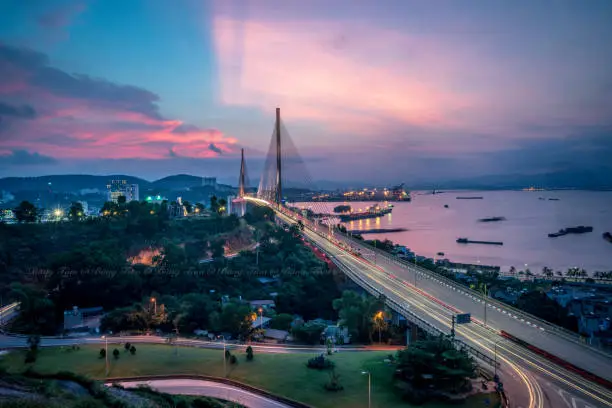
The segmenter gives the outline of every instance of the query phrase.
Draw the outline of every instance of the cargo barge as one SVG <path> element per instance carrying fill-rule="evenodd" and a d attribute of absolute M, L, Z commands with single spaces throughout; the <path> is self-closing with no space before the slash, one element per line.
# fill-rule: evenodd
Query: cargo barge
<path fill-rule="evenodd" d="M 455 241 L 458 243 L 465 244 L 478 244 L 497 245 L 503 245 L 503 242 L 495 241 L 486 241 L 470 240 L 467 238 L 459 238 Z"/>
<path fill-rule="evenodd" d="M 593 231 L 593 227 L 589 226 L 580 226 L 576 227 L 567 227 L 569 228 L 559 230 L 557 233 L 549 233 L 548 236 L 549 237 L 553 238 L 562 236 L 570 234 L 577 234 L 588 233 Z"/>

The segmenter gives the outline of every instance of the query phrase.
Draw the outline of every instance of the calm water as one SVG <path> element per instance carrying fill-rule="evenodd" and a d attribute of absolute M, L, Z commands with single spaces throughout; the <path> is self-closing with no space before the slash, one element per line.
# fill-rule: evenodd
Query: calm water
<path fill-rule="evenodd" d="M 612 231 L 612 192 L 560 191 L 529 192 L 515 191 L 487 191 L 469 192 L 461 191 L 434 195 L 412 192 L 412 203 L 395 202 L 393 212 L 378 219 L 361 220 L 347 223 L 347 228 L 363 230 L 378 228 L 408 228 L 403 232 L 363 235 L 368 239 L 388 239 L 408 247 L 420 255 L 435 258 L 437 252 L 445 252 L 445 257 L 454 262 L 477 263 L 500 266 L 504 271 L 514 265 L 518 270 L 525 269 L 525 264 L 533 271 L 540 271 L 545 265 L 559 271 L 572 267 L 582 267 L 590 273 L 599 270 L 612 270 L 612 244 L 602 238 L 602 232 Z M 568 235 L 557 238 L 548 238 L 547 234 L 569 226 L 593 226 L 594 232 L 577 235 Z M 459 244 L 455 242 L 458 237 L 466 237 L 473 240 L 502 241 L 504 246 L 469 244 Z M 477 219 L 494 216 L 506 216 L 506 221 L 483 223 Z M 483 196 L 483 200 L 457 200 L 456 196 Z M 348 203 L 355 209 L 364 208 L 375 203 L 353 203 Z M 316 203 L 316 208 L 325 204 L 330 214 L 334 206 L 342 203 Z M 539 200 L 539 197 L 560 199 L 558 201 Z M 450 208 L 443 208 L 446 203 Z"/>

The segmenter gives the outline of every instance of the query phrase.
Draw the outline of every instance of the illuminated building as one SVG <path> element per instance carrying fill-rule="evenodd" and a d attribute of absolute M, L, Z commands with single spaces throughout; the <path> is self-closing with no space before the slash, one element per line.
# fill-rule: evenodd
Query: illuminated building
<path fill-rule="evenodd" d="M 125 196 L 126 202 L 135 201 L 139 201 L 139 188 L 138 184 L 128 184 L 126 180 L 111 180 L 107 187 L 107 200 L 117 203 L 120 196 Z"/>

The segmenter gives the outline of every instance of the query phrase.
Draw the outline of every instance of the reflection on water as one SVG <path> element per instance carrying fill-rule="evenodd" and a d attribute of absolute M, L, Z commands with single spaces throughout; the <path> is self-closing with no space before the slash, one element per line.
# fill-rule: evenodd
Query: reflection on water
<path fill-rule="evenodd" d="M 413 202 L 394 202 L 393 212 L 380 218 L 354 221 L 345 224 L 348 229 L 364 230 L 378 228 L 408 228 L 402 232 L 364 235 L 368 238 L 389 239 L 397 243 L 405 245 L 418 254 L 434 258 L 438 252 L 444 252 L 446 258 L 456 262 L 477 263 L 501 266 L 503 271 L 515 266 L 518 270 L 527 267 L 533 271 L 540 271 L 545 265 L 559 271 L 572 267 L 581 267 L 590 272 L 598 270 L 612 270 L 612 244 L 602 238 L 603 232 L 612 231 L 612 192 L 564 191 L 485 191 L 477 193 L 483 200 L 457 200 L 456 196 L 466 193 L 422 194 L 418 192 L 413 193 Z M 569 226 L 593 226 L 594 232 L 548 239 L 547 234 Z M 505 245 L 499 246 L 455 243 L 459 237 L 488 241 L 502 241 Z M 505 221 L 493 222 L 477 222 L 481 218 L 496 216 L 505 217 Z M 316 203 L 317 207 L 325 204 L 330 214 L 337 203 Z M 353 208 L 366 207 L 372 203 L 350 202 Z"/>

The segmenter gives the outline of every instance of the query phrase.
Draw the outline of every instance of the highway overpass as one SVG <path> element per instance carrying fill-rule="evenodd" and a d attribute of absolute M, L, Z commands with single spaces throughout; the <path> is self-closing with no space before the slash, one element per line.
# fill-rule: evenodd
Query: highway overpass
<path fill-rule="evenodd" d="M 409 318 L 415 316 L 441 332 L 450 333 L 451 317 L 457 313 L 470 312 L 474 318 L 472 323 L 456 327 L 456 337 L 470 346 L 480 350 L 501 363 L 500 373 L 513 407 L 531 408 L 542 407 L 612 407 L 612 391 L 590 381 L 525 348 L 508 341 L 499 334 L 499 330 L 504 330 L 598 375 L 609 380 L 612 375 L 612 360 L 607 354 L 599 352 L 579 342 L 575 337 L 560 329 L 497 302 L 491 302 L 491 306 L 487 306 L 487 325 L 484 324 L 484 304 L 481 297 L 451 281 L 446 281 L 433 273 L 424 269 L 405 264 L 389 255 L 378 251 L 372 260 L 357 255 L 346 249 L 346 245 L 360 248 L 363 255 L 374 250 L 346 237 L 331 234 L 326 226 L 316 225 L 299 216 L 285 211 L 281 212 L 271 205 L 282 222 L 293 224 L 300 218 L 306 226 L 303 232 L 304 237 L 324 251 L 350 278 L 370 292 L 385 294 L 391 307 Z M 261 205 L 267 205 L 264 200 L 250 199 Z"/>

